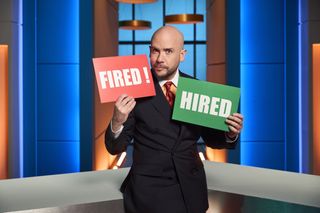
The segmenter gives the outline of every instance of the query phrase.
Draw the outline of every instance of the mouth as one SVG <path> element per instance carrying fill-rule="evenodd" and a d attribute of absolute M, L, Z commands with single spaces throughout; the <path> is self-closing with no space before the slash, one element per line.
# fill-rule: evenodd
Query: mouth
<path fill-rule="evenodd" d="M 159 71 L 164 69 L 168 69 L 168 67 L 167 66 L 159 65 L 158 66 L 154 66 L 155 71 L 156 70 L 160 70 Z"/>

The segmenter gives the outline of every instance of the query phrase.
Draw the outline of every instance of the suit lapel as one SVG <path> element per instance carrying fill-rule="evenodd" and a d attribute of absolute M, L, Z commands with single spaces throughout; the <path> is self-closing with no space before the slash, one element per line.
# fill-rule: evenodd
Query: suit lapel
<path fill-rule="evenodd" d="M 160 86 L 156 76 L 152 70 L 152 73 L 154 81 L 156 96 L 152 97 L 150 101 L 152 105 L 158 113 L 160 113 L 166 120 L 170 121 L 172 116 L 172 110 Z M 183 124 L 181 122 L 175 121 L 171 124 L 174 124 L 169 128 L 174 128 L 171 130 L 173 130 L 177 131 L 178 137 L 179 138 L 181 138 L 181 135 L 185 128 Z M 180 143 L 180 140 L 178 139 L 175 143 L 170 145 L 171 146 L 171 150 L 175 150 Z M 191 77 L 179 71 L 180 76 L 183 77 L 187 77 Z"/>
<path fill-rule="evenodd" d="M 172 114 L 172 110 L 167 100 L 166 99 L 160 86 L 157 78 L 153 70 L 151 70 L 151 72 L 153 76 L 156 94 L 156 96 L 152 97 L 151 102 L 154 108 L 161 114 L 166 118 L 170 118 L 171 119 Z M 191 78 L 191 77 L 183 73 L 179 70 L 179 75 L 182 77 L 187 77 Z"/>
<path fill-rule="evenodd" d="M 186 128 L 184 124 L 178 121 L 177 121 L 180 125 L 179 124 L 180 128 L 179 129 L 178 140 L 177 140 L 172 148 L 172 151 L 175 151 L 179 145 L 181 141 L 180 139 L 181 139 L 182 134 Z M 179 70 L 179 73 L 180 77 L 193 78 L 190 76 L 185 74 Z"/>
<path fill-rule="evenodd" d="M 171 118 L 172 110 L 170 107 L 170 106 L 164 95 L 162 90 L 156 77 L 154 75 L 154 82 L 156 94 L 156 96 L 152 97 L 151 102 L 153 106 L 156 110 L 157 111 L 161 114 L 166 118 Z"/>
<path fill-rule="evenodd" d="M 188 75 L 184 73 L 179 70 L 179 73 L 180 77 L 193 78 L 193 77 Z"/>

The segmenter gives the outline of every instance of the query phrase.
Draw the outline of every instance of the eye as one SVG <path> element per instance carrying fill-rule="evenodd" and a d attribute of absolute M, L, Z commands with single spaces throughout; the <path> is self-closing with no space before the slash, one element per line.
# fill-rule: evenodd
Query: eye
<path fill-rule="evenodd" d="M 154 48 L 151 48 L 151 53 L 154 54 L 158 53 L 159 52 L 158 49 Z"/>
<path fill-rule="evenodd" d="M 173 50 L 171 49 L 166 49 L 164 50 L 167 55 L 174 53 L 173 52 Z"/>

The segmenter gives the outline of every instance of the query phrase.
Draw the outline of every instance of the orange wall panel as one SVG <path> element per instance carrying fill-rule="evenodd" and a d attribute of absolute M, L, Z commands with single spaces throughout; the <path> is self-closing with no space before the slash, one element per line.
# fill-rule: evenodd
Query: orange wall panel
<path fill-rule="evenodd" d="M 206 147 L 206 152 L 207 158 L 209 161 L 222 162 L 227 162 L 227 151 L 223 149 L 213 149 L 209 147 Z"/>
<path fill-rule="evenodd" d="M 95 0 L 94 3 L 94 57 L 103 57 L 114 56 L 118 55 L 118 4 L 114 1 L 99 0 Z M 95 136 L 94 147 L 94 161 L 93 170 L 102 170 L 110 168 L 114 162 L 117 156 L 115 155 L 111 155 L 106 149 L 104 143 L 104 133 L 110 120 L 112 116 L 114 103 L 100 103 L 100 100 L 96 83 L 95 81 L 94 88 L 94 97 L 95 95 L 94 104 L 94 110 L 95 114 L 94 119 L 94 132 Z"/>
<path fill-rule="evenodd" d="M 8 176 L 8 46 L 6 45 L 0 45 L 0 179 L 6 179 Z"/>
<path fill-rule="evenodd" d="M 320 48 L 320 44 L 313 44 L 313 58 L 312 62 L 313 66 L 312 75 L 312 86 L 313 106 L 313 174 L 320 175 L 320 97 Z"/>
<path fill-rule="evenodd" d="M 207 81 L 216 83 L 225 84 L 226 82 L 226 19 L 226 0 L 211 0 L 207 2 Z M 212 149 L 208 146 L 206 149 L 206 155 L 209 161 L 226 162 L 227 160 L 227 150 L 222 150 Z"/>

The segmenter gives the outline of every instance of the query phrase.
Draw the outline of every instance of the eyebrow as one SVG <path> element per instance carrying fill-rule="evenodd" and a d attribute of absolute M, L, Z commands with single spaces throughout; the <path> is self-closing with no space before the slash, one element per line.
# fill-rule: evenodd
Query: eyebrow
<path fill-rule="evenodd" d="M 161 49 L 150 45 L 149 47 L 156 50 L 161 50 Z M 163 48 L 164 51 L 168 50 L 172 50 L 173 52 L 174 48 Z"/>
<path fill-rule="evenodd" d="M 166 48 L 162 49 L 165 51 L 169 50 L 173 51 L 175 49 L 173 48 Z"/>
<path fill-rule="evenodd" d="M 159 49 L 155 47 L 150 45 L 149 47 L 153 49 L 159 50 Z"/>

